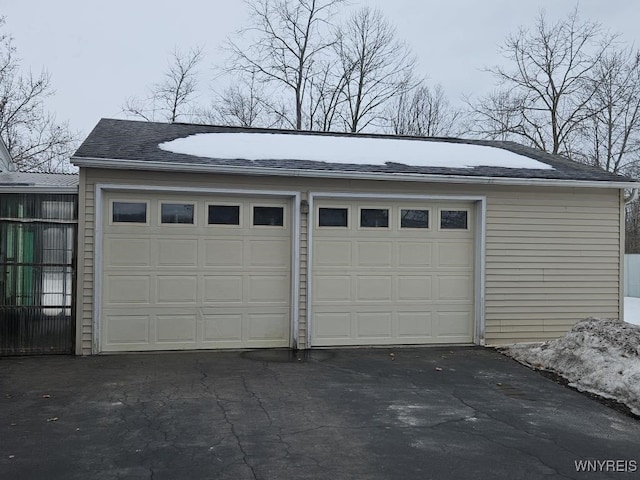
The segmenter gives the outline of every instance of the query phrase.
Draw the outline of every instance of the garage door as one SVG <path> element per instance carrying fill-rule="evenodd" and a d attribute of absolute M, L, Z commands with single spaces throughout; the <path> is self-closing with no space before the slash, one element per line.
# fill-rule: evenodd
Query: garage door
<path fill-rule="evenodd" d="M 473 341 L 474 307 L 474 232 L 472 203 L 414 202 L 375 203 L 359 201 L 316 200 L 314 210 L 312 269 L 311 342 L 313 346 L 454 343 L 469 343 Z"/>
<path fill-rule="evenodd" d="M 290 343 L 291 239 L 291 216 L 289 200 L 280 199 L 192 196 L 164 194 L 126 194 L 108 193 L 104 204 L 102 290 L 100 324 L 100 351 L 124 351 L 266 347 L 287 347 Z"/>

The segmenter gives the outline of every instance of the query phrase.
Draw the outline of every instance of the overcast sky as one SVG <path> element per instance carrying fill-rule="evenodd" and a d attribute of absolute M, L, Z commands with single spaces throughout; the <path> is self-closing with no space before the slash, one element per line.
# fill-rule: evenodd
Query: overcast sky
<path fill-rule="evenodd" d="M 143 95 L 147 86 L 159 80 L 167 64 L 168 55 L 176 46 L 185 49 L 202 45 L 206 54 L 201 69 L 201 89 L 216 88 L 212 80 L 214 65 L 221 63 L 225 54 L 219 49 L 226 37 L 247 24 L 247 9 L 241 0 L 113 0 L 103 1 L 79 0 L 0 0 L 0 14 L 6 17 L 5 33 L 13 34 L 23 68 L 37 72 L 44 68 L 50 72 L 56 95 L 47 104 L 60 120 L 68 120 L 72 129 L 86 136 L 101 117 L 122 118 L 121 107 L 128 96 Z M 464 95 L 480 95 L 492 89 L 493 79 L 480 68 L 498 63 L 497 49 L 506 36 L 522 25 L 532 25 L 539 10 L 544 7 L 550 20 L 562 18 L 579 3 L 571 0 L 400 0 L 352 0 L 352 7 L 365 4 L 378 6 L 397 28 L 399 37 L 411 45 L 419 61 L 419 73 L 428 76 L 432 83 L 441 83 L 453 101 Z M 640 0 L 581 0 L 579 6 L 582 17 L 598 21 L 611 31 L 620 33 L 622 40 L 640 47 Z"/>

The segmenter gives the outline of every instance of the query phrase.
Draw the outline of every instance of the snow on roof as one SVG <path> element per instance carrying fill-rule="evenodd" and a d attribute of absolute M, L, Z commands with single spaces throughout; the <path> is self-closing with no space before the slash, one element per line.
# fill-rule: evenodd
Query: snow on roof
<path fill-rule="evenodd" d="M 494 167 L 541 170 L 554 170 L 552 166 L 522 155 L 504 149 L 484 145 L 429 141 L 400 138 L 379 138 L 270 133 L 201 133 L 158 144 L 160 149 L 170 152 L 201 157 L 221 159 L 272 160 L 299 160 L 346 164 L 375 165 L 384 165 L 388 162 L 398 163 L 412 166 L 456 168 Z"/>

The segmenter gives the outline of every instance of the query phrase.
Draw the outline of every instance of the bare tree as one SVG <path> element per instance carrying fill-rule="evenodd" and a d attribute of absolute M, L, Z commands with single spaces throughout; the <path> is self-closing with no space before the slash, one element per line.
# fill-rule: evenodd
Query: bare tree
<path fill-rule="evenodd" d="M 231 55 L 231 60 L 228 70 L 248 74 L 257 74 L 258 80 L 276 85 L 283 90 L 293 105 L 294 117 L 290 118 L 285 110 L 280 113 L 293 129 L 303 129 L 305 101 L 308 91 L 310 78 L 314 76 L 314 64 L 334 41 L 328 34 L 330 21 L 337 8 L 345 0 L 248 0 L 247 4 L 251 13 L 252 26 L 239 32 L 239 37 L 252 37 L 252 43 L 245 49 L 237 41 L 229 40 L 228 45 Z"/>
<path fill-rule="evenodd" d="M 592 76 L 593 87 L 595 91 L 587 106 L 592 115 L 580 130 L 581 138 L 584 143 L 583 150 L 584 161 L 591 164 L 616 173 L 635 173 L 640 151 L 640 52 L 624 49 L 610 52 L 601 59 Z"/>
<path fill-rule="evenodd" d="M 270 96 L 266 93 L 263 85 L 255 79 L 257 75 L 253 74 L 248 77 L 241 77 L 235 80 L 232 85 L 226 88 L 222 93 L 217 95 L 209 109 L 203 112 L 199 116 L 202 121 L 207 123 L 248 127 L 277 127 L 282 125 L 281 118 L 278 113 L 279 108 L 271 104 Z"/>
<path fill-rule="evenodd" d="M 580 130 L 583 146 L 582 159 L 587 163 L 613 172 L 636 176 L 640 170 L 640 53 L 629 48 L 611 52 L 604 56 L 594 74 L 593 81 L 599 86 L 588 107 L 594 114 Z M 626 206 L 625 239 L 627 253 L 638 253 L 640 249 L 640 202 L 636 201 Z"/>
<path fill-rule="evenodd" d="M 469 109 L 466 121 L 466 131 L 473 135 L 498 140 L 523 140 L 512 132 L 519 130 L 521 123 L 520 106 L 523 101 L 517 93 L 511 91 L 498 89 L 474 102 L 466 96 L 465 101 Z"/>
<path fill-rule="evenodd" d="M 51 84 L 51 77 L 45 70 L 36 75 L 31 72 L 22 73 L 20 69 L 21 60 L 17 57 L 12 35 L 3 33 L 0 37 L 0 134 L 8 149 L 16 170 L 42 172 L 56 172 L 70 170 L 68 159 L 77 146 L 77 135 L 70 131 L 67 123 L 57 122 L 54 114 L 47 111 L 45 107 L 45 100 L 54 94 Z M 5 19 L 0 16 L 0 28 L 5 26 Z"/>
<path fill-rule="evenodd" d="M 461 116 L 461 112 L 451 106 L 441 85 L 437 85 L 431 89 L 424 81 L 413 90 L 402 92 L 390 101 L 385 113 L 385 120 L 387 130 L 397 135 L 432 136 L 450 136 L 458 133 Z"/>
<path fill-rule="evenodd" d="M 369 7 L 363 7 L 355 12 L 340 29 L 336 49 L 345 79 L 344 95 L 346 107 L 342 117 L 347 131 L 354 132 L 361 131 L 382 117 L 382 111 L 386 102 L 411 88 L 413 71 L 415 60 L 408 46 L 397 39 L 395 29 L 384 17 L 380 11 Z"/>
<path fill-rule="evenodd" d="M 548 23 L 543 12 L 540 13 L 533 29 L 522 28 L 515 34 L 507 38 L 502 49 L 502 54 L 510 63 L 510 67 L 498 66 L 488 69 L 498 80 L 503 89 L 492 97 L 481 99 L 473 108 L 476 133 L 488 137 L 506 137 L 518 140 L 540 149 L 556 154 L 569 154 L 575 150 L 574 141 L 581 126 L 592 117 L 593 111 L 587 108 L 598 89 L 598 84 L 590 80 L 600 62 L 612 44 L 614 38 L 606 33 L 598 23 L 580 20 L 577 8 L 565 19 L 553 24 Z"/>
<path fill-rule="evenodd" d="M 346 100 L 344 95 L 347 78 L 344 71 L 341 72 L 335 59 L 330 59 L 322 63 L 316 73 L 310 80 L 308 100 L 309 105 L 308 112 L 309 117 L 307 121 L 310 130 L 327 131 L 331 131 L 336 129 L 336 124 L 339 123 L 341 110 L 344 106 Z"/>
<path fill-rule="evenodd" d="M 193 116 L 194 107 L 193 103 L 196 97 L 198 84 L 197 79 L 197 69 L 203 57 L 202 48 L 194 48 L 185 53 L 176 48 L 171 56 L 170 61 L 162 81 L 150 87 L 147 96 L 143 98 L 133 97 L 128 98 L 122 108 L 124 113 L 130 117 L 137 117 L 149 121 L 161 121 L 176 122 L 182 117 Z"/>

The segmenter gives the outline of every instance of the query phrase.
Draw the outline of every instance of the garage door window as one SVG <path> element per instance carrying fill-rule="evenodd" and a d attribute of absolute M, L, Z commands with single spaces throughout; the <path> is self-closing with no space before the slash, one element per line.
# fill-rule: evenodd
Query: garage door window
<path fill-rule="evenodd" d="M 253 226 L 284 226 L 284 207 L 264 206 L 253 206 Z"/>
<path fill-rule="evenodd" d="M 161 203 L 161 224 L 194 224 L 195 214 L 195 205 L 191 203 Z"/>
<path fill-rule="evenodd" d="M 450 230 L 468 230 L 468 210 L 441 210 L 440 215 L 440 228 Z"/>
<path fill-rule="evenodd" d="M 208 224 L 213 225 L 219 225 L 240 226 L 240 205 L 208 205 Z"/>
<path fill-rule="evenodd" d="M 360 211 L 360 227 L 369 228 L 388 228 L 389 224 L 389 209 L 369 208 L 362 208 Z"/>
<path fill-rule="evenodd" d="M 415 209 L 401 209 L 400 222 L 400 228 L 410 228 L 429 229 L 429 210 Z"/>
<path fill-rule="evenodd" d="M 318 215 L 319 227 L 348 227 L 348 208 L 328 208 L 320 207 Z"/>
<path fill-rule="evenodd" d="M 112 223 L 132 223 L 147 224 L 147 202 L 135 202 L 113 201 L 112 204 Z"/>

